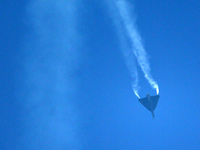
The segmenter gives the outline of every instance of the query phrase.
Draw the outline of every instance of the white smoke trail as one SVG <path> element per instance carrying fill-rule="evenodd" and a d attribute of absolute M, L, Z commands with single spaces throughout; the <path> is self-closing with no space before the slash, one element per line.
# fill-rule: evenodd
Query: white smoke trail
<path fill-rule="evenodd" d="M 121 36 L 121 43 L 122 47 L 121 49 L 125 59 L 126 65 L 131 75 L 132 81 L 132 88 L 135 94 L 139 99 L 140 97 L 138 91 L 139 91 L 138 80 L 138 75 L 137 68 L 135 60 L 134 55 L 131 50 L 131 49 L 126 47 L 124 43 L 126 43 L 125 40 L 126 39 L 122 37 L 124 37 L 121 33 L 120 38 Z"/>
<path fill-rule="evenodd" d="M 140 66 L 143 72 L 145 77 L 148 81 L 152 87 L 152 88 L 156 89 L 157 94 L 159 93 L 159 89 L 158 84 L 154 80 L 151 75 L 150 72 L 150 66 L 147 58 L 147 54 L 144 48 L 142 43 L 141 38 L 138 31 L 137 32 L 137 28 L 135 24 L 135 19 L 131 16 L 130 9 L 128 3 L 124 0 L 118 0 L 114 2 L 116 5 L 122 20 L 123 20 L 124 25 L 126 29 L 127 33 L 131 40 L 132 41 L 133 51 L 137 59 L 138 63 Z"/>
<path fill-rule="evenodd" d="M 132 50 L 129 45 L 130 44 L 130 40 L 126 35 L 126 31 L 124 29 L 124 25 L 120 22 L 122 22 L 119 15 L 118 11 L 116 11 L 116 7 L 114 3 L 111 1 L 109 1 L 105 0 L 105 2 L 109 8 L 109 10 L 108 8 L 109 13 L 113 19 L 115 30 L 116 28 L 116 32 L 118 35 L 119 41 L 121 46 L 121 50 L 124 57 L 125 62 L 130 74 L 131 74 L 132 82 L 132 87 L 133 91 L 138 98 L 140 98 L 139 94 L 138 93 L 139 89 L 138 82 L 138 74 L 136 62 L 134 54 Z"/>
<path fill-rule="evenodd" d="M 137 61 L 143 72 L 145 77 L 150 84 L 152 88 L 156 89 L 157 94 L 159 93 L 159 89 L 158 85 L 154 79 L 152 77 L 150 71 L 150 66 L 149 62 L 147 58 L 147 54 L 143 46 L 140 35 L 137 29 L 135 19 L 136 21 L 135 17 L 132 16 L 130 10 L 130 6 L 126 0 L 117 0 L 113 2 L 115 6 L 116 7 L 119 14 L 119 18 L 118 16 L 117 19 L 115 14 L 115 20 L 119 19 L 123 25 L 125 29 L 126 33 L 130 40 L 132 45 L 132 51 L 136 57 L 137 59 Z M 137 84 L 133 84 L 133 90 L 136 96 L 139 97 L 138 92 L 138 86 Z M 136 76 L 135 83 L 137 83 L 138 78 Z M 133 74 L 137 74 L 137 71 L 135 70 L 136 73 Z M 128 49 L 127 51 L 129 51 Z M 133 67 L 132 69 L 134 69 Z"/>

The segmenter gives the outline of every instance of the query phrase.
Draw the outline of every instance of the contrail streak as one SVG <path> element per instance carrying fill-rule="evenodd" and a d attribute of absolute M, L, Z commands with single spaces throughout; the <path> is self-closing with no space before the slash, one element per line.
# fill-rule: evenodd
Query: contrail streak
<path fill-rule="evenodd" d="M 151 86 L 152 88 L 156 89 L 157 94 L 159 93 L 159 89 L 158 85 L 154 79 L 152 77 L 150 71 L 150 66 L 149 62 L 147 58 L 147 54 L 142 43 L 141 37 L 137 29 L 135 19 L 136 18 L 131 15 L 130 10 L 131 10 L 127 1 L 123 0 L 118 0 L 114 1 L 114 3 L 115 6 L 120 17 L 116 18 L 116 14 L 114 19 L 120 19 L 121 21 L 121 23 L 125 30 L 126 34 L 129 38 L 132 48 L 132 54 L 133 52 L 135 56 L 140 67 L 143 72 L 145 77 Z M 133 86 L 133 90 L 136 96 L 139 97 L 138 92 L 138 87 L 139 89 L 137 82 L 138 84 L 137 70 L 135 70 L 135 72 L 130 74 L 136 76 L 135 81 L 132 86 Z M 134 70 L 135 67 L 131 69 L 128 67 L 131 72 L 133 72 L 132 69 Z M 127 51 L 129 51 L 128 49 Z"/>
<path fill-rule="evenodd" d="M 77 116 L 76 109 L 74 105 L 75 94 L 77 91 L 77 85 L 76 78 L 74 74 L 76 71 L 79 64 L 80 53 L 79 48 L 81 46 L 80 35 L 78 31 L 79 21 L 77 9 L 79 1 L 67 0 L 69 1 L 61 0 L 57 1 L 55 0 L 51 1 L 45 0 L 32 0 L 27 7 L 27 13 L 29 24 L 31 28 L 30 35 L 27 40 L 28 42 L 24 44 L 25 49 L 24 54 L 24 68 L 25 72 L 24 79 L 25 81 L 23 89 L 24 99 L 24 107 L 26 111 L 23 124 L 23 133 L 20 144 L 20 149 L 30 149 L 28 150 L 37 149 L 57 149 L 61 150 L 68 149 L 80 149 L 80 143 L 77 135 Z"/>

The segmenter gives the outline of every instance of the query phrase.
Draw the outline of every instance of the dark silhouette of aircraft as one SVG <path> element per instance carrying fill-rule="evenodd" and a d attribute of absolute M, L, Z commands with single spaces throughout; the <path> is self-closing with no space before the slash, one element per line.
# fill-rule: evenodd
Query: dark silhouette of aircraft
<path fill-rule="evenodd" d="M 144 98 L 139 99 L 139 102 L 147 109 L 152 113 L 152 117 L 154 118 L 155 117 L 154 112 L 155 109 L 157 105 L 159 99 L 159 95 L 154 96 L 150 96 L 148 93 L 147 96 Z"/>

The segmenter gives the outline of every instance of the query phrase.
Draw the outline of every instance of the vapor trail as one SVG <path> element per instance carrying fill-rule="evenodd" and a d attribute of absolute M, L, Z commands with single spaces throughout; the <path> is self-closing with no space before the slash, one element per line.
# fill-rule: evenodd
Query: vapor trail
<path fill-rule="evenodd" d="M 135 17 L 133 17 L 130 11 L 130 6 L 126 0 L 117 0 L 113 2 L 117 10 L 118 14 L 119 14 L 117 18 L 116 19 L 116 14 L 114 19 L 117 20 L 117 19 L 121 20 L 121 23 L 124 28 L 125 31 L 127 36 L 128 36 L 132 47 L 132 54 L 133 52 L 135 56 L 137 60 L 137 61 L 143 72 L 145 77 L 150 84 L 152 88 L 156 89 L 157 94 L 159 93 L 159 89 L 158 85 L 154 79 L 152 77 L 150 71 L 150 66 L 149 62 L 147 58 L 147 54 L 142 43 L 141 38 L 136 26 Z M 137 88 L 138 89 L 139 88 L 137 84 L 138 80 L 137 76 L 133 85 L 133 90 L 137 97 L 139 97 Z M 132 74 L 137 74 L 137 70 L 135 70 L 136 71 Z M 132 70 L 134 70 L 134 67 L 131 69 Z M 128 51 L 130 50 L 125 50 Z M 132 72 L 134 71 L 130 71 Z"/>
<path fill-rule="evenodd" d="M 80 4 L 78 0 L 51 0 L 53 1 L 45 0 L 31 0 L 27 8 L 27 13 L 30 30 L 23 49 L 24 49 L 24 67 L 25 71 L 24 78 L 25 83 L 23 88 L 24 106 L 25 111 L 22 140 L 20 149 L 47 149 L 51 150 L 56 149 L 62 150 L 69 149 L 79 149 L 80 143 L 77 136 L 77 113 L 74 104 L 75 94 L 77 91 L 77 81 L 75 75 L 80 56 L 80 35 L 78 32 L 78 15 L 77 8 Z"/>
<path fill-rule="evenodd" d="M 159 92 L 158 84 L 154 80 L 151 75 L 150 70 L 150 66 L 147 58 L 147 54 L 143 46 L 139 32 L 138 33 L 135 21 L 131 15 L 130 10 L 128 3 L 124 0 L 118 0 L 117 2 L 116 0 L 116 5 L 122 20 L 123 20 L 124 25 L 128 36 L 129 36 L 132 43 L 133 51 L 137 59 L 138 63 L 140 66 L 143 72 L 145 77 L 148 81 L 152 87 L 152 88 L 156 89 L 157 95 Z"/>

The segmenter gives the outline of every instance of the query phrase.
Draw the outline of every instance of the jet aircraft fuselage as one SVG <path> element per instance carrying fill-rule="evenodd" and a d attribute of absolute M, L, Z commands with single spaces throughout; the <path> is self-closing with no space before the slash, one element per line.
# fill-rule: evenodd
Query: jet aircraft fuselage
<path fill-rule="evenodd" d="M 156 107 L 160 96 L 158 95 L 154 96 L 150 96 L 148 93 L 147 96 L 144 98 L 139 99 L 139 102 L 147 109 L 152 113 L 152 117 L 154 118 L 155 117 L 154 112 L 154 111 Z"/>

